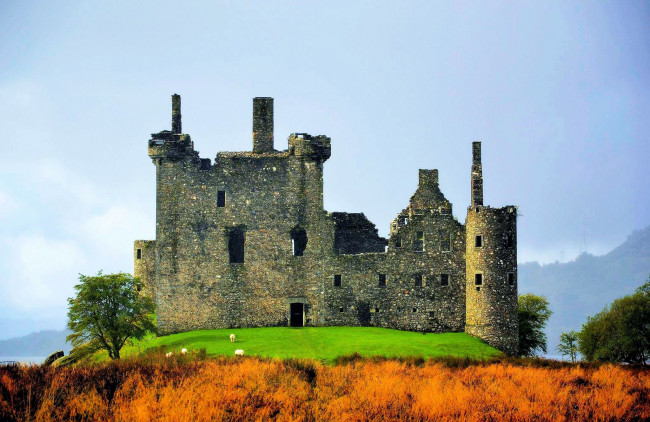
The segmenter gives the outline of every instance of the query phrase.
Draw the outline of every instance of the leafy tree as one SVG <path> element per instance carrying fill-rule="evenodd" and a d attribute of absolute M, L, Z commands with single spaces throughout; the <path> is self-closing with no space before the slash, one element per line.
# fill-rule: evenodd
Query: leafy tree
<path fill-rule="evenodd" d="M 601 361 L 622 362 L 645 364 L 650 355 L 650 280 L 638 288 L 634 294 L 617 299 L 593 317 L 589 317 L 578 337 L 578 343 L 580 351 L 588 362 L 595 360 Z"/>
<path fill-rule="evenodd" d="M 547 338 L 543 330 L 552 313 L 549 307 L 549 303 L 545 297 L 528 293 L 518 296 L 519 344 L 519 356 L 534 356 L 538 350 L 547 353 L 546 342 Z"/>
<path fill-rule="evenodd" d="M 560 342 L 556 350 L 562 354 L 562 356 L 569 355 L 571 359 L 571 361 L 575 363 L 578 350 L 578 332 L 574 331 L 569 331 L 569 332 L 561 334 L 560 338 Z"/>
<path fill-rule="evenodd" d="M 155 306 L 152 299 L 138 293 L 141 287 L 140 280 L 126 273 L 110 274 L 103 275 L 101 271 L 95 276 L 79 275 L 79 284 L 75 285 L 76 297 L 68 299 L 69 308 L 68 313 L 68 328 L 73 332 L 66 338 L 76 347 L 82 346 L 108 350 L 109 356 L 113 359 L 119 359 L 121 349 L 129 338 L 141 339 L 147 332 L 155 332 L 156 327 L 153 321 Z"/>

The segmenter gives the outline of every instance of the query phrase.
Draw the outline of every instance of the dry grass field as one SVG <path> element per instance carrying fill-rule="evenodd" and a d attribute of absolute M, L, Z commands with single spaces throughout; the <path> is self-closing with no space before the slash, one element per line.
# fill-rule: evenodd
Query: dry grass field
<path fill-rule="evenodd" d="M 346 358 L 331 366 L 312 360 L 288 360 L 249 358 L 207 358 L 200 354 L 165 359 L 160 353 L 122 361 L 70 368 L 55 368 L 39 366 L 0 366 L 0 421 L 92 420 L 111 421 L 305 420 L 309 421 L 418 420 L 440 421 L 451 420 L 482 421 L 486 420 L 537 421 L 583 420 L 588 421 L 648 420 L 650 416 L 650 372 L 644 369 L 609 365 L 586 367 L 557 364 L 552 367 L 540 367 L 538 362 L 502 359 L 491 363 L 453 358 L 424 361 L 420 359 L 380 359 Z"/>

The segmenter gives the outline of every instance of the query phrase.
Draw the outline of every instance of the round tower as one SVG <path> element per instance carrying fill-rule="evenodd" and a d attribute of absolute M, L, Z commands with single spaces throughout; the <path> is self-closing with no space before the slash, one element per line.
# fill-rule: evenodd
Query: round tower
<path fill-rule="evenodd" d="M 517 245 L 516 226 L 517 210 L 515 206 L 508 206 L 501 208 L 493 208 L 482 205 L 482 179 L 480 157 L 480 143 L 475 142 L 473 146 L 474 154 L 472 169 L 472 205 L 468 208 L 466 224 L 466 332 L 509 354 L 516 354 L 518 349 L 518 330 L 517 307 L 518 296 L 517 281 Z"/>

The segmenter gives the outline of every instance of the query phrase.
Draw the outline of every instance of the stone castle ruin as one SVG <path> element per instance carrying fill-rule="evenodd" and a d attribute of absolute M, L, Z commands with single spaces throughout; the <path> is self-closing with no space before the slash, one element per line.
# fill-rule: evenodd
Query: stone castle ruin
<path fill-rule="evenodd" d="M 437 170 L 419 170 L 419 184 L 405 209 L 391 222 L 389 239 L 382 238 L 363 213 L 326 212 L 323 203 L 323 167 L 331 152 L 330 138 L 302 133 L 290 134 L 286 150 L 274 150 L 273 98 L 253 98 L 253 147 L 251 152 L 219 152 L 214 160 L 200 158 L 189 135 L 182 133 L 180 95 L 172 95 L 172 129 L 153 134 L 147 149 L 156 169 L 156 240 L 137 240 L 134 245 L 135 275 L 143 281 L 143 292 L 152 296 L 157 304 L 157 322 L 161 335 L 199 329 L 269 326 L 374 326 L 425 332 L 467 332 L 508 353 L 516 353 L 518 345 L 517 303 L 517 265 L 516 206 L 492 208 L 483 204 L 481 142 L 472 143 L 471 200 L 464 226 L 452 215 L 452 205 L 439 189 Z"/>

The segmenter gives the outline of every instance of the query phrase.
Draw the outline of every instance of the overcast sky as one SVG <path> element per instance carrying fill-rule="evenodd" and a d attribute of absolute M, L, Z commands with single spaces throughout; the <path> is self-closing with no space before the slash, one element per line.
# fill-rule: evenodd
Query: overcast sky
<path fill-rule="evenodd" d="M 0 165 L 0 339 L 42 328 L 64 328 L 67 297 L 71 296 L 79 273 L 132 271 L 132 241 L 155 238 L 154 167 L 146 153 L 150 133 L 170 128 L 172 92 L 182 94 L 183 131 L 190 134 L 202 157 L 214 158 L 217 152 L 251 149 L 252 96 L 274 96 L 276 149 L 285 149 L 287 136 L 294 131 L 331 136 L 333 157 L 325 164 L 325 208 L 330 211 L 364 212 L 386 236 L 390 223 L 416 189 L 418 168 L 440 169 L 440 185 L 462 223 L 470 197 L 471 141 L 483 140 L 485 203 L 492 206 L 519 205 L 519 261 L 570 261 L 582 250 L 601 255 L 622 242 L 631 231 L 650 225 L 647 166 L 650 161 L 650 3 L 641 1 L 593 2 L 414 2 L 410 1 L 302 2 L 48 2 L 2 1 L 0 5 L 0 123 L 3 134 Z"/>

